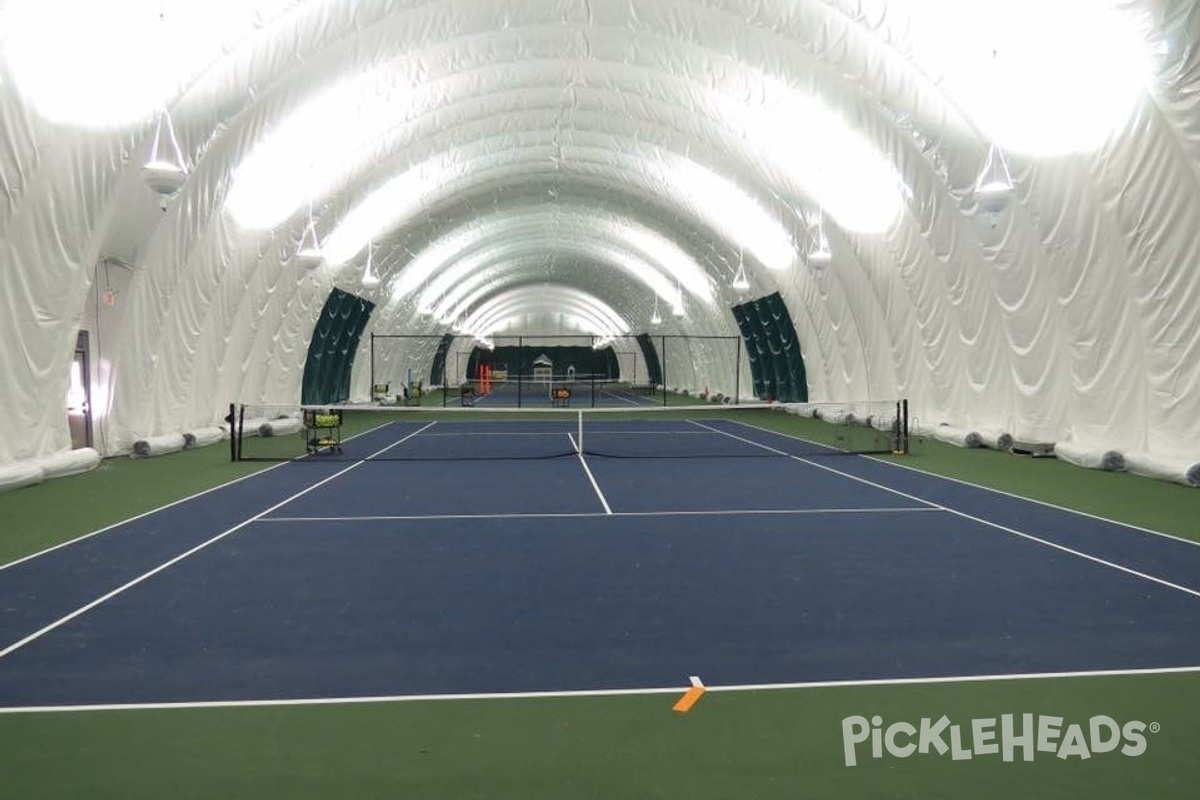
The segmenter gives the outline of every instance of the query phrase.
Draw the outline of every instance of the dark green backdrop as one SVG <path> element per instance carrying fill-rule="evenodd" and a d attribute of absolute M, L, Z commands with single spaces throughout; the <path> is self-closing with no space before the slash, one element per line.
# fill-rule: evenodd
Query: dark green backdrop
<path fill-rule="evenodd" d="M 808 402 L 806 371 L 802 353 L 790 314 L 780 294 L 777 292 L 731 308 L 745 344 L 753 380 L 755 396 L 762 400 L 773 400 L 781 402 Z"/>
<path fill-rule="evenodd" d="M 553 375 L 558 376 L 566 375 L 569 367 L 574 367 L 574 373 L 581 378 L 587 376 L 594 375 L 598 378 L 620 378 L 620 371 L 617 354 L 611 346 L 596 350 L 589 346 L 527 346 L 498 346 L 491 350 L 478 347 L 473 349 L 469 358 L 467 375 L 471 378 L 478 377 L 478 364 L 488 364 L 494 369 L 499 365 L 505 365 L 511 378 L 515 379 L 518 374 L 532 379 L 535 359 L 544 354 L 553 362 Z"/>
<path fill-rule="evenodd" d="M 361 336 L 375 305 L 364 299 L 335 288 L 330 294 L 316 325 L 309 346 L 302 383 L 302 403 L 306 405 L 334 404 L 348 401 L 350 394 L 351 372 Z"/>

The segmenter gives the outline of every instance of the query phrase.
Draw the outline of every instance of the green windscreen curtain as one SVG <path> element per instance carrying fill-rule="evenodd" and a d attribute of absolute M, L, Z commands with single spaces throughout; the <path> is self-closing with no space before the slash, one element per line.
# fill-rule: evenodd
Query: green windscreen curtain
<path fill-rule="evenodd" d="M 800 346 L 790 314 L 780 294 L 777 292 L 730 308 L 744 341 L 753 381 L 754 393 L 759 399 L 783 402 L 808 402 L 806 370 Z"/>
<path fill-rule="evenodd" d="M 349 400 L 352 368 L 360 340 L 374 307 L 374 303 L 335 288 L 329 295 L 314 330 L 309 346 L 302 383 L 302 404 L 317 405 L 342 403 Z"/>

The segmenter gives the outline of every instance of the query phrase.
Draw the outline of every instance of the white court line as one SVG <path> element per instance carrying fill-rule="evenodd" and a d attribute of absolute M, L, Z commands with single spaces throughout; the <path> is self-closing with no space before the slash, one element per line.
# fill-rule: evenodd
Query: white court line
<path fill-rule="evenodd" d="M 458 430 L 426 434 L 423 438 L 450 438 L 461 437 L 466 438 L 495 437 L 559 436 L 569 432 L 565 430 L 498 431 L 476 430 L 473 426 L 489 424 L 487 422 L 477 423 L 452 421 L 443 423 L 444 428 L 460 426 Z M 705 431 L 668 429 L 655 430 L 651 429 L 618 429 L 592 428 L 593 435 L 683 436 L 710 435 Z M 536 424 L 543 421 L 530 421 L 522 424 Z"/>
<path fill-rule="evenodd" d="M 174 501 L 61 543 L 5 564 L 0 564 L 0 571 L 4 570 L 64 548 L 157 513 L 266 473 L 272 470 L 285 466 L 287 461 L 258 469 L 246 475 Z M 347 439 L 349 441 L 374 432 L 390 425 L 393 421 L 389 421 Z"/>
<path fill-rule="evenodd" d="M 924 513 L 942 513 L 943 509 L 930 506 L 914 507 L 775 509 L 734 509 L 655 511 L 595 512 L 494 513 L 460 514 L 335 516 L 325 517 L 264 517 L 255 521 L 261 523 L 319 523 L 373 521 L 438 521 L 524 519 L 559 519 L 621 517 L 727 516 L 853 514 Z"/>
<path fill-rule="evenodd" d="M 613 511 L 591 471 L 579 446 L 576 442 L 572 434 L 566 433 L 572 445 L 587 476 L 607 515 L 612 515 Z"/>
<path fill-rule="evenodd" d="M 180 710 L 226 708 L 262 708 L 302 706 L 354 705 L 417 702 L 476 701 L 636 696 L 643 695 L 676 695 L 686 687 L 674 686 L 634 689 L 611 689 L 516 692 L 360 696 L 259 700 L 175 702 L 48 706 L 0 707 L 0 714 L 72 713 L 107 711 Z M 787 683 L 705 685 L 708 692 L 731 692 L 797 690 L 815 689 L 952 684 L 1125 677 L 1149 677 L 1182 674 L 1200 673 L 1200 666 L 1158 668 L 1007 674 L 995 674 L 886 679 L 836 680 Z"/>
<path fill-rule="evenodd" d="M 949 513 L 1019 537 L 1167 587 L 1200 598 L 1200 590 L 1189 588 L 1166 580 L 1035 536 L 1001 524 L 946 506 L 919 497 L 819 463 L 808 459 L 786 453 L 742 437 L 693 421 L 696 424 L 726 436 L 788 457 L 793 460 L 810 465 L 829 472 L 918 502 L 926 503 Z"/>
<path fill-rule="evenodd" d="M 241 482 L 286 465 L 287 461 L 266 467 L 246 475 L 219 485 L 171 502 L 99 529 L 26 556 L 0 566 L 0 571 L 7 569 L 97 536 L 113 529 L 136 521 Z"/>
<path fill-rule="evenodd" d="M 477 425 L 482 423 L 464 423 L 465 427 L 460 430 L 425 434 L 424 438 L 463 438 L 474 439 L 484 437 L 534 437 L 538 436 L 555 437 L 561 436 L 568 431 L 561 430 L 501 431 L 471 430 L 470 426 Z M 445 423 L 452 426 L 456 423 Z"/>
<path fill-rule="evenodd" d="M 910 465 L 891 462 L 875 456 L 865 456 L 878 463 L 957 483 L 1008 497 L 1033 503 L 1061 511 L 1067 512 L 1102 522 L 1149 534 L 1200 548 L 1200 540 L 1189 539 L 1182 536 L 1155 530 L 1126 522 L 1111 519 L 1076 509 L 982 485 L 961 479 L 921 469 Z"/>
<path fill-rule="evenodd" d="M 366 462 L 357 462 L 292 495 L 288 498 L 253 516 L 124 584 L 42 628 L 0 651 L 0 659 L 19 649 L 150 578 L 254 522 L 260 518 L 356 468 Z M 423 427 L 367 457 L 369 459 L 403 443 L 437 422 L 431 422 Z"/>
<path fill-rule="evenodd" d="M 590 435 L 594 437 L 625 436 L 658 437 L 685 437 L 708 436 L 707 432 L 699 431 L 664 429 L 659 430 L 651 429 L 610 429 L 590 427 Z"/>
<path fill-rule="evenodd" d="M 1114 525 L 1149 534 L 1185 544 L 1200 547 L 1200 541 L 1101 516 L 1077 509 L 979 484 L 959 478 L 925 470 L 911 465 L 885 460 L 877 455 L 862 455 L 862 457 L 877 463 L 926 475 L 1004 496 L 1032 503 Z M 750 424 L 740 420 L 729 420 L 733 423 L 747 428 L 822 447 L 826 446 L 795 435 Z"/>
<path fill-rule="evenodd" d="M 622 402 L 635 406 L 641 405 L 636 401 L 606 390 L 601 390 L 601 395 L 606 395 Z"/>

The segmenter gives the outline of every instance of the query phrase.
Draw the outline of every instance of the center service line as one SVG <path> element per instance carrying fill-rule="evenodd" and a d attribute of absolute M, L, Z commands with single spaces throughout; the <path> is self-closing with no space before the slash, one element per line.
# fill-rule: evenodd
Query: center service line
<path fill-rule="evenodd" d="M 576 442 L 572 434 L 567 433 L 573 448 L 577 453 L 580 462 L 607 515 L 611 515 L 614 513 L 599 486 L 584 457 L 582 450 Z"/>

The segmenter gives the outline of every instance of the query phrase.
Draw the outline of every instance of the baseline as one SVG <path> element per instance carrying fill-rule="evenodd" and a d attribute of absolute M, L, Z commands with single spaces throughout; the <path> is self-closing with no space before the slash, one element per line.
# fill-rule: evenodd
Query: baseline
<path fill-rule="evenodd" d="M 475 701 L 635 696 L 642 695 L 676 695 L 690 687 L 691 683 L 674 686 L 643 688 L 513 692 L 425 694 L 183 702 L 90 704 L 55 706 L 0 707 L 0 714 L 78 713 L 113 711 L 166 710 L 381 704 L 418 702 Z M 1200 673 L 1200 665 L 1175 667 L 1032 673 L 1011 673 L 884 679 L 842 680 L 753 684 L 705 685 L 707 692 L 736 692 L 949 684 L 1109 678 L 1116 677 L 1148 677 Z"/>

